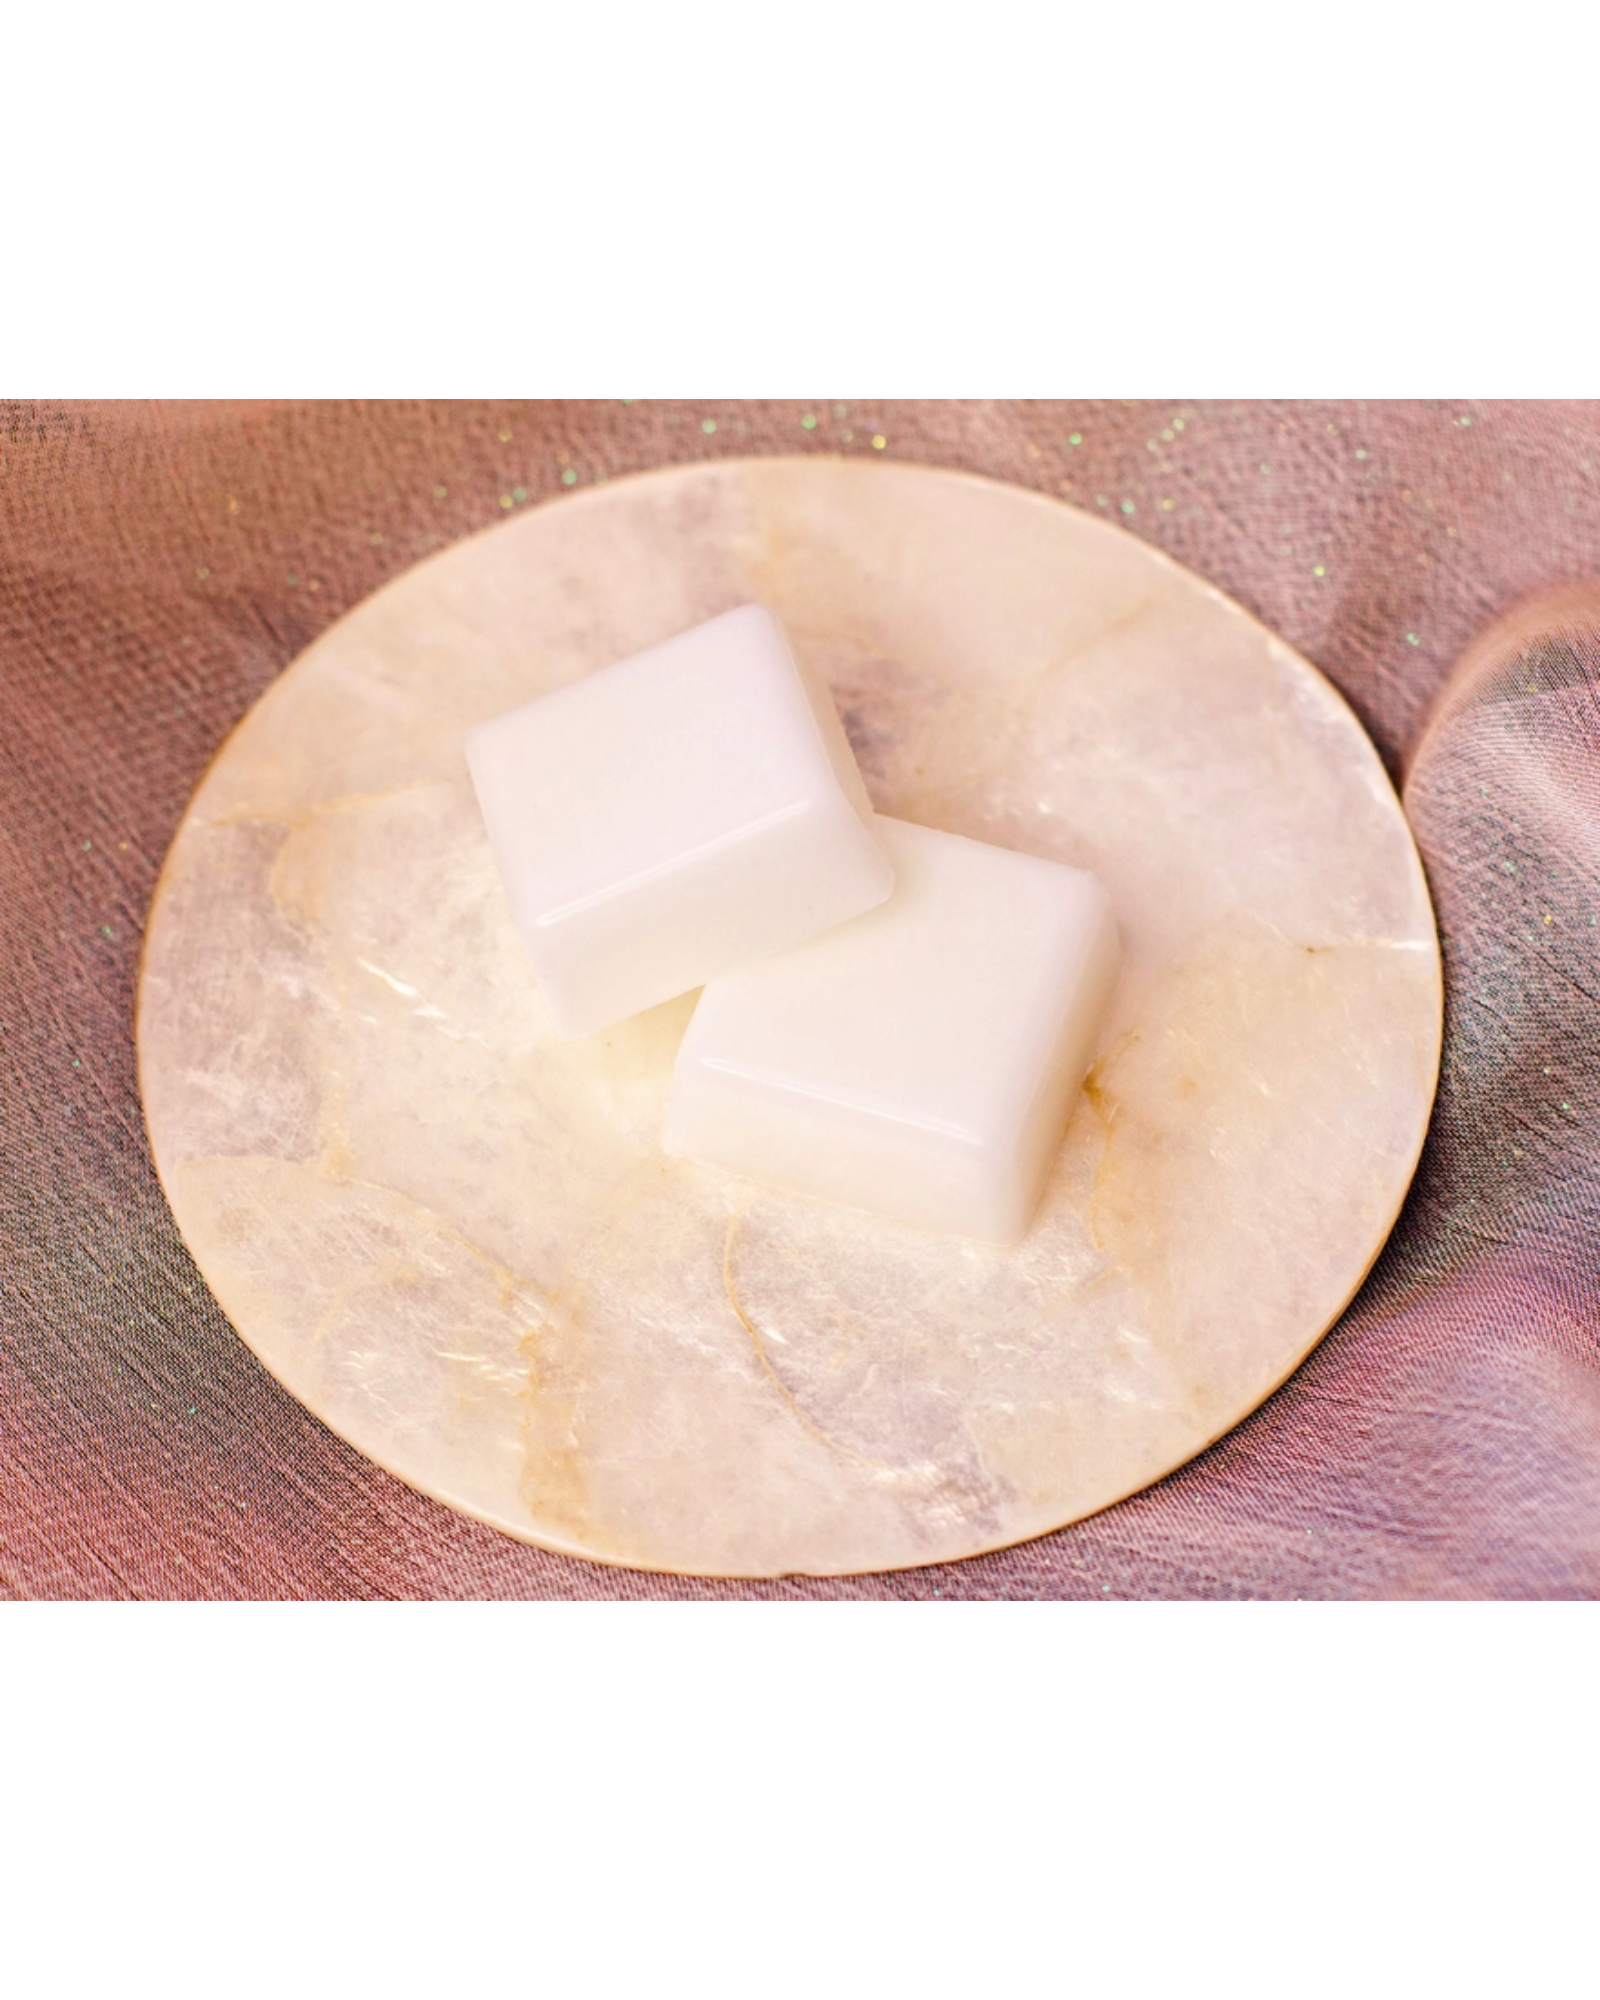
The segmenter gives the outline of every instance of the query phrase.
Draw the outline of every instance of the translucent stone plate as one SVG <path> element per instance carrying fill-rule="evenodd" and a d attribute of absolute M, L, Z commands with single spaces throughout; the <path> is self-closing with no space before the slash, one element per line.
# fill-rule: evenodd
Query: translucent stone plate
<path fill-rule="evenodd" d="M 420 1490 L 530 1543 L 619 1564 L 732 1576 L 856 1572 L 961 1558 L 1051 1530 L 1158 1479 L 1242 1419 L 1293 1369 L 1353 1295 L 1394 1221 L 1423 1142 L 1440 1055 L 1441 962 L 1422 870 L 1396 799 L 1368 738 L 1324 678 L 1228 599 L 1125 532 L 1026 491 L 937 470 L 813 458 L 686 467 L 615 483 L 529 511 L 416 566 L 341 620 L 288 669 L 224 746 L 181 824 L 151 914 L 138 1017 L 142 1085 L 154 1157 L 182 1233 L 232 1323 L 286 1388 L 359 1450 Z M 578 1044 L 554 1041 L 514 940 L 462 759 L 469 724 L 748 600 L 770 604 L 835 692 L 880 809 L 1098 871 L 1113 892 L 1127 958 L 1116 1010 L 1030 1236 L 1011 1254 L 922 1232 L 665 1159 L 658 1146 L 673 1057 L 693 996 Z"/>

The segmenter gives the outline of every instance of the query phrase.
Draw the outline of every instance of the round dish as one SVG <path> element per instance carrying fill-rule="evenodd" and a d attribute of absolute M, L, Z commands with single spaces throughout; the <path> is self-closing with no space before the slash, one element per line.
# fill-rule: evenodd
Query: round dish
<path fill-rule="evenodd" d="M 344 618 L 291 665 L 221 750 L 179 829 L 151 911 L 139 1007 L 140 1072 L 152 1149 L 181 1231 L 234 1326 L 289 1390 L 361 1452 L 443 1502 L 542 1547 L 620 1564 L 736 1577 L 875 1570 L 965 1557 L 1054 1529 L 1159 1479 L 1244 1417 L 1292 1370 L 1352 1297 L 1396 1217 L 1422 1145 L 1438 1070 L 1442 997 L 1439 949 L 1421 868 L 1397 800 L 1367 736 L 1323 677 L 1227 598 L 1130 535 L 1058 502 L 965 475 L 885 463 L 810 458 L 717 462 L 624 480 L 529 511 L 412 568 Z M 747 600 L 771 605 L 839 701 L 875 804 L 888 813 L 1093 869 L 1111 889 L 1126 961 L 1112 1020 L 1032 1231 L 1013 1253 L 928 1234 L 665 1159 L 658 1144 L 674 1053 L 692 995 L 583 1042 L 556 1042 L 514 941 L 461 753 L 472 723 Z"/>

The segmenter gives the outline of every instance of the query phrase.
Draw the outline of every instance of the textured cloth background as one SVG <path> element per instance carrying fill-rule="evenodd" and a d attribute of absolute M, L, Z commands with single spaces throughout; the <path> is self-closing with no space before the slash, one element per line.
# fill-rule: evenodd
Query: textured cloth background
<path fill-rule="evenodd" d="M 1539 404 L 824 404 L 0 405 L 0 1451 L 0 1591 L 15 1597 L 424 1596 L 1595 1596 L 1600 1584 L 1600 589 L 1568 591 L 1496 628 L 1529 593 L 1600 571 L 1600 406 Z M 418 557 L 517 508 L 607 476 L 723 453 L 841 451 L 965 467 L 1106 512 L 1238 598 L 1322 668 L 1356 706 L 1405 792 L 1435 893 L 1446 952 L 1449 1015 L 1441 1096 L 1420 1174 L 1395 1236 L 1351 1310 L 1294 1379 L 1225 1441 L 1148 1493 L 1046 1540 L 963 1565 L 827 1583 L 720 1584 L 613 1570 L 530 1551 L 411 1492 L 333 1438 L 263 1372 L 210 1298 L 171 1221 L 144 1145 L 131 1034 L 141 929 L 161 861 L 188 797 L 223 737 L 277 673 L 333 618 Z"/>

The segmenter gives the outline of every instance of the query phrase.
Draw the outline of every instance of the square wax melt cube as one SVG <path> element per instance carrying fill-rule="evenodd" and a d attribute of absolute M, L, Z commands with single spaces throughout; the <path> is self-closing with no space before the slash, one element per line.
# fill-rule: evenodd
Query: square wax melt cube
<path fill-rule="evenodd" d="M 851 749 L 827 689 L 797 664 L 778 618 L 753 604 L 721 616 L 477 726 L 466 739 L 469 767 L 520 939 L 559 1033 L 569 1037 L 596 1031 L 743 964 L 787 949 L 886 900 L 893 874 Z"/>
<path fill-rule="evenodd" d="M 666 1129 L 667 1152 L 735 1170 L 759 1181 L 975 1238 L 1013 1244 L 1028 1226 L 1091 1057 L 1116 978 L 1119 950 L 1105 892 L 1092 874 L 967 838 L 880 817 L 897 881 L 888 903 L 782 956 L 732 972 L 706 986 L 679 1050 Z"/>

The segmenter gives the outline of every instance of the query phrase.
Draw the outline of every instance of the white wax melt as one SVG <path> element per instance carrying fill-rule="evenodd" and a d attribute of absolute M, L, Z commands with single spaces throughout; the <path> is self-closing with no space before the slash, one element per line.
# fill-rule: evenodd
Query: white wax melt
<path fill-rule="evenodd" d="M 895 894 L 884 906 L 780 957 L 728 973 L 705 988 L 677 1057 L 666 1135 L 668 1152 L 728 1168 L 778 1187 L 837 1200 L 913 1223 L 1000 1243 L 1016 1242 L 1028 1225 L 1089 1062 L 1116 977 L 1119 950 L 1105 892 L 1091 874 L 962 837 L 880 817 L 896 878 Z"/>
<path fill-rule="evenodd" d="M 886 900 L 894 879 L 852 752 L 827 690 L 797 665 L 777 617 L 753 604 L 726 614 L 476 727 L 466 739 L 469 766 L 518 933 L 559 1033 L 570 1037 L 597 1030 L 703 983 L 728 969 L 785 950 Z"/>

